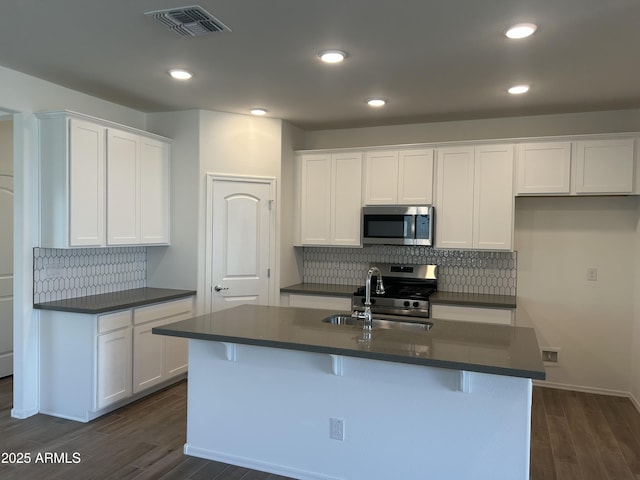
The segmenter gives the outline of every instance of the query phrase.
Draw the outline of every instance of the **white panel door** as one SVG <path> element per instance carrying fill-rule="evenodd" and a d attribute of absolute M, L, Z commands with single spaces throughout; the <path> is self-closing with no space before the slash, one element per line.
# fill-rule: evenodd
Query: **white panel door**
<path fill-rule="evenodd" d="M 213 180 L 211 229 L 209 233 L 212 237 L 212 263 L 211 267 L 212 291 L 211 311 L 216 311 L 242 304 L 258 304 L 265 305 L 269 303 L 270 265 L 271 242 L 275 240 L 271 227 L 271 184 L 262 182 Z"/>
<path fill-rule="evenodd" d="M 472 228 L 473 224 L 474 178 L 474 147 L 450 147 L 438 149 L 437 170 L 436 221 L 434 232 L 437 248 L 472 248 L 473 243 Z"/>
<path fill-rule="evenodd" d="M 138 218 L 139 210 L 139 171 L 140 137 L 131 133 L 110 129 L 108 133 L 107 156 L 107 244 L 112 245 L 135 244 L 140 242 L 139 222 Z"/>
<path fill-rule="evenodd" d="M 101 246 L 104 242 L 104 204 L 105 134 L 106 128 L 97 124 L 71 119 L 69 123 L 69 216 L 69 246 Z"/>
<path fill-rule="evenodd" d="M 13 374 L 13 196 L 13 176 L 0 174 L 0 378 Z"/>

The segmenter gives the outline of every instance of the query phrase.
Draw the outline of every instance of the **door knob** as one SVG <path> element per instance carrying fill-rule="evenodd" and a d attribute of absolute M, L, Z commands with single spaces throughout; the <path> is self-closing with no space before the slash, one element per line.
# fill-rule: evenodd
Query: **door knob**
<path fill-rule="evenodd" d="M 219 292 L 223 290 L 228 290 L 228 287 L 222 287 L 221 285 L 217 285 L 213 287 L 216 292 Z"/>

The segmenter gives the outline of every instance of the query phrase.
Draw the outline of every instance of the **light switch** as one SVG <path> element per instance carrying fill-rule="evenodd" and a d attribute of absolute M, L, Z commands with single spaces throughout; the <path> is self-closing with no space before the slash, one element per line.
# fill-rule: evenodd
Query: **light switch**
<path fill-rule="evenodd" d="M 598 272 L 597 268 L 593 267 L 589 267 L 591 268 L 587 268 L 586 279 L 589 281 L 597 281 L 598 277 Z"/>

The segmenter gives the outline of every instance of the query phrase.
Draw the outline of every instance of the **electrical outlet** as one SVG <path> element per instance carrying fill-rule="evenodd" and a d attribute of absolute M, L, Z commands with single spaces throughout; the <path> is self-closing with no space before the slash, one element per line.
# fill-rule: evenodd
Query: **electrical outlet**
<path fill-rule="evenodd" d="M 61 277 L 62 275 L 63 269 L 63 265 L 59 263 L 50 263 L 52 264 L 48 264 L 45 268 L 45 273 L 44 278 L 52 278 Z"/>
<path fill-rule="evenodd" d="M 330 438 L 337 440 L 344 441 L 344 419 L 334 418 L 330 418 Z"/>
<path fill-rule="evenodd" d="M 589 281 L 597 281 L 598 277 L 598 269 L 594 267 L 589 267 L 591 268 L 587 268 L 586 275 L 586 279 Z"/>
<path fill-rule="evenodd" d="M 543 363 L 547 366 L 558 366 L 559 360 L 559 355 L 560 349 L 551 347 L 543 347 L 541 350 L 541 356 Z"/>

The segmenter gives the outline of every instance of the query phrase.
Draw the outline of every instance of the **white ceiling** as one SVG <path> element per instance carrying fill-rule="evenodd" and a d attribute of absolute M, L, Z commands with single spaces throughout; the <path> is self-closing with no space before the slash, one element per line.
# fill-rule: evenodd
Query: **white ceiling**
<path fill-rule="evenodd" d="M 0 65 L 146 112 L 198 109 L 244 113 L 256 105 L 268 109 L 270 115 L 306 129 L 317 129 L 640 107 L 640 0 L 134 0 L 3 0 L 0 6 Z M 167 30 L 144 12 L 198 4 L 233 30 L 185 39 Z M 501 32 L 516 22 L 537 22 L 539 29 L 529 40 L 507 40 Z M 344 49 L 350 56 L 340 65 L 323 65 L 315 55 L 326 48 Z M 167 76 L 168 68 L 183 67 L 196 73 L 192 81 L 179 83 Z M 531 92 L 522 96 L 510 96 L 505 90 L 514 83 L 531 83 Z M 373 109 L 364 103 L 369 96 L 383 96 L 390 103 L 381 109 Z"/>

